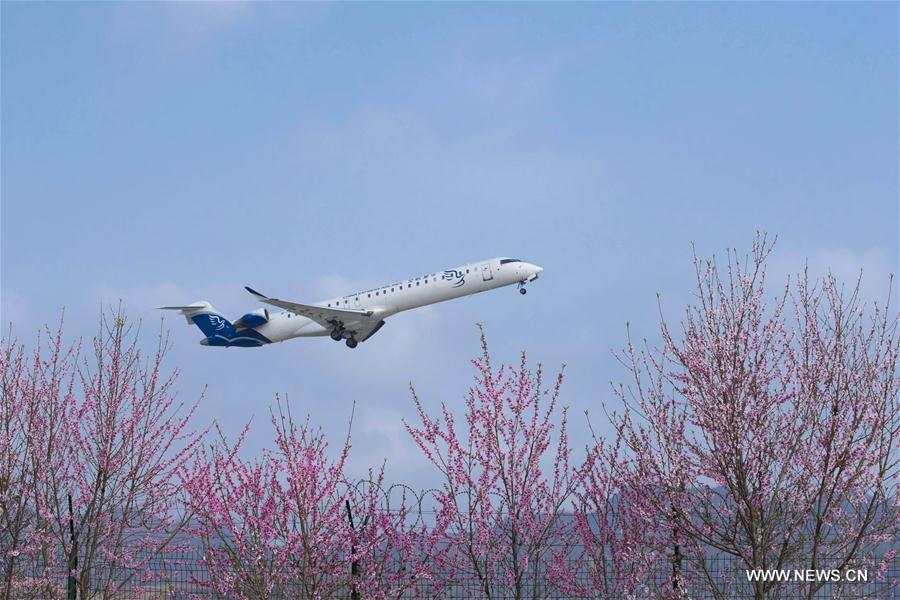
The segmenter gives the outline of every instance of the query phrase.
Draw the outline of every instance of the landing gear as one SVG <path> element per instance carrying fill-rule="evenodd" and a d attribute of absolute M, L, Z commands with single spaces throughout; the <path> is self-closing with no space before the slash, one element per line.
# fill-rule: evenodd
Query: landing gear
<path fill-rule="evenodd" d="M 351 337 L 346 340 L 346 343 L 347 347 L 352 349 L 357 347 L 358 343 L 358 341 L 353 337 Z"/>
<path fill-rule="evenodd" d="M 335 341 L 339 341 L 343 338 L 343 334 L 341 330 L 340 330 L 336 328 L 331 331 L 330 335 L 331 339 Z"/>
<path fill-rule="evenodd" d="M 523 295 L 527 294 L 527 290 L 524 286 L 519 288 L 519 293 Z"/>

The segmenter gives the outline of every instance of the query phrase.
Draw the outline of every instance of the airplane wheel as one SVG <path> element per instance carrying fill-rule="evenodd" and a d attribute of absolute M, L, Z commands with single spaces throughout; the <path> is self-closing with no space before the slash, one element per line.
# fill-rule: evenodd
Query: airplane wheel
<path fill-rule="evenodd" d="M 335 329 L 331 331 L 330 335 L 331 339 L 335 341 L 339 341 L 343 338 L 341 332 Z"/>
<path fill-rule="evenodd" d="M 356 339 L 352 337 L 351 337 L 346 340 L 346 346 L 352 349 L 357 347 L 358 343 Z"/>
<path fill-rule="evenodd" d="M 519 289 L 519 293 L 523 295 L 525 295 L 527 292 L 526 288 L 523 287 Z"/>

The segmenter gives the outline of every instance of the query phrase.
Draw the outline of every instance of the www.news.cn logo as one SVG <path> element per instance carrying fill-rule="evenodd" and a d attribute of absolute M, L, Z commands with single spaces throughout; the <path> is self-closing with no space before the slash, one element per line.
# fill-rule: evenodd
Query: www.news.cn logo
<path fill-rule="evenodd" d="M 747 569 L 746 574 L 749 582 L 786 582 L 809 583 L 868 582 L 868 569 L 849 569 L 842 571 L 838 569 Z"/>

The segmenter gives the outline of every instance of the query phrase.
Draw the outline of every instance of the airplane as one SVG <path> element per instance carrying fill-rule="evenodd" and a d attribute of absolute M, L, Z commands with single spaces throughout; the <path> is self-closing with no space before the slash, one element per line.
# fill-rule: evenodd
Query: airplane
<path fill-rule="evenodd" d="M 515 284 L 522 295 L 526 293 L 526 284 L 537 279 L 543 268 L 518 259 L 501 257 L 473 263 L 408 279 L 311 304 L 304 304 L 268 297 L 249 287 L 244 288 L 263 303 L 280 308 L 281 312 L 272 312 L 265 308 L 256 309 L 231 322 L 204 300 L 185 306 L 165 306 L 158 309 L 177 311 L 186 318 L 188 324 L 196 324 L 206 337 L 199 342 L 205 346 L 228 347 L 257 347 L 298 337 L 330 336 L 333 341 L 344 341 L 350 349 L 369 339 L 383 327 L 387 318 L 400 312 Z"/>

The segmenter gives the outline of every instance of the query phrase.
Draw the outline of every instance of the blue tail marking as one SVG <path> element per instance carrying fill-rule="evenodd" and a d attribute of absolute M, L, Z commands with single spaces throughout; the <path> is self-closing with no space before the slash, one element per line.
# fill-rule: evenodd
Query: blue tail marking
<path fill-rule="evenodd" d="M 202 313 L 191 316 L 191 320 L 196 324 L 207 337 L 216 336 L 221 336 L 227 338 L 232 337 L 237 331 L 230 321 L 218 314 L 214 313 Z"/>
<path fill-rule="evenodd" d="M 217 313 L 207 312 L 190 316 L 191 319 L 207 337 L 200 343 L 210 346 L 221 346 L 256 347 L 271 343 L 269 339 L 253 329 L 245 329 L 237 330 L 231 322 Z"/>

